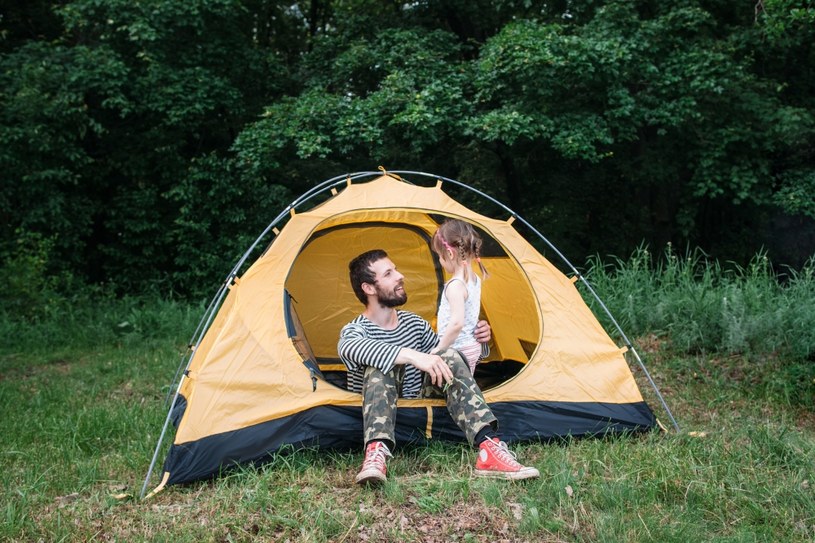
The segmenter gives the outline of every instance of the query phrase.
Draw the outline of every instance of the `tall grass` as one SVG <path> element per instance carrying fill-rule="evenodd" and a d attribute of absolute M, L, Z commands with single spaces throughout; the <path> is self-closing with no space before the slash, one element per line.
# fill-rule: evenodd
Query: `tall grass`
<path fill-rule="evenodd" d="M 764 372 L 762 379 L 774 381 L 779 394 L 792 403 L 810 404 L 815 394 L 815 370 L 813 363 L 815 352 L 815 258 L 799 271 L 786 269 L 782 274 L 776 271 L 765 255 L 759 254 L 745 267 L 730 265 L 726 267 L 697 250 L 678 256 L 669 245 L 663 255 L 654 255 L 642 247 L 625 260 L 615 258 L 608 264 L 597 258 L 591 259 L 585 275 L 628 337 L 643 336 L 649 334 L 664 337 L 676 351 L 687 354 L 716 355 L 743 355 L 756 365 L 751 371 Z M 611 321 L 594 300 L 587 297 L 587 301 L 608 330 L 615 334 Z"/>
<path fill-rule="evenodd" d="M 615 258 L 612 263 L 604 263 L 598 258 L 591 259 L 586 276 L 629 336 L 655 333 L 667 335 L 675 346 L 686 352 L 763 353 L 777 353 L 797 359 L 805 359 L 815 355 L 815 271 L 815 259 L 799 271 L 787 270 L 782 274 L 776 273 L 765 255 L 757 255 L 745 269 L 735 265 L 725 268 L 716 261 L 709 260 L 699 251 L 690 252 L 683 256 L 677 255 L 669 246 L 662 258 L 656 258 L 645 248 L 638 250 L 627 260 Z"/>

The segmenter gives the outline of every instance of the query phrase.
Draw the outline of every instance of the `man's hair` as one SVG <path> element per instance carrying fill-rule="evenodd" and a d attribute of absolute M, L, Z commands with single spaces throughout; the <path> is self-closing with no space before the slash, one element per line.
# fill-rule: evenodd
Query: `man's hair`
<path fill-rule="evenodd" d="M 367 296 L 361 287 L 363 283 L 375 284 L 375 275 L 370 268 L 371 264 L 389 256 L 383 249 L 375 249 L 363 253 L 351 260 L 349 264 L 349 272 L 351 285 L 357 297 L 363 305 L 367 305 Z"/>

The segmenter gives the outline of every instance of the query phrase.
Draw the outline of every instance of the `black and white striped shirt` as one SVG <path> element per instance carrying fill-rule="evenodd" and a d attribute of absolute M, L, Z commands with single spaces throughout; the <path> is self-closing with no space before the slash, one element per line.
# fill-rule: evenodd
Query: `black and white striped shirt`
<path fill-rule="evenodd" d="M 367 366 L 373 366 L 385 373 L 392 370 L 397 356 L 401 348 L 408 348 L 427 353 L 438 343 L 438 337 L 426 320 L 409 311 L 397 310 L 397 327 L 392 330 L 386 330 L 375 324 L 362 314 L 341 329 L 337 352 L 347 369 L 347 381 L 348 389 L 353 392 L 361 392 L 364 373 Z M 415 398 L 419 396 L 422 383 L 422 372 L 411 365 L 406 365 L 401 396 L 405 398 Z"/>

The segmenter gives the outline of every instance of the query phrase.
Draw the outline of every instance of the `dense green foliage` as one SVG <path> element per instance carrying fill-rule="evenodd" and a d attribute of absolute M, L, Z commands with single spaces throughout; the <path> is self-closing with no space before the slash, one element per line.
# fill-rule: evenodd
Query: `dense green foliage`
<path fill-rule="evenodd" d="M 349 171 L 373 170 L 378 166 L 434 172 L 473 184 L 499 198 L 542 230 L 574 261 L 595 253 L 627 254 L 641 243 L 699 246 L 716 257 L 745 263 L 763 246 L 774 261 L 800 267 L 815 250 L 815 23 L 813 0 L 766 0 L 748 4 L 724 0 L 446 1 L 394 2 L 383 0 L 217 0 L 163 1 L 89 0 L 4 2 L 0 14 L 0 248 L 5 265 L 44 258 L 41 269 L 17 268 L 63 286 L 74 282 L 111 283 L 121 292 L 158 291 L 196 293 L 209 290 L 224 276 L 246 245 L 290 199 L 318 181 Z"/>

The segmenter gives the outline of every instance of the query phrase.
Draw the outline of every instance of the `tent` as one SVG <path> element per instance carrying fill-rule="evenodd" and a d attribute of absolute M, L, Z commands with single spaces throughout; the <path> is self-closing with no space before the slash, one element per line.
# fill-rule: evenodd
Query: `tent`
<path fill-rule="evenodd" d="M 514 228 L 520 217 L 483 193 L 469 187 L 470 192 L 495 202 L 509 217 L 496 219 L 481 215 L 448 196 L 443 185 L 469 188 L 457 181 L 418 172 L 382 172 L 349 174 L 320 184 L 282 211 L 252 247 L 269 235 L 274 237 L 260 257 L 238 276 L 253 249 L 249 249 L 225 280 L 195 334 L 166 420 L 176 426 L 174 440 L 167 453 L 160 487 L 211 477 L 230 466 L 262 460 L 283 447 L 362 448 L 361 395 L 345 390 L 345 373 L 337 353 L 338 331 L 364 309 L 351 291 L 346 264 L 356 255 L 371 248 L 385 248 L 404 275 L 409 298 L 406 307 L 433 323 L 444 276 L 429 246 L 437 224 L 450 216 L 472 223 L 485 239 L 481 258 L 491 276 L 482 284 L 482 315 L 492 326 L 491 354 L 475 371 L 485 397 L 499 419 L 501 436 L 506 442 L 645 431 L 656 426 L 654 414 L 643 398 L 625 356 L 634 349 L 622 333 L 626 345 L 618 346 L 608 335 L 583 299 L 575 283 L 584 280 L 573 267 L 571 279 L 555 267 Z M 397 445 L 465 438 L 447 413 L 442 399 L 400 400 L 397 421 Z M 145 489 L 168 426 L 167 421 L 145 482 Z M 425 182 L 425 186 L 405 180 L 408 175 Z M 312 209 L 297 210 L 310 202 Z"/>

